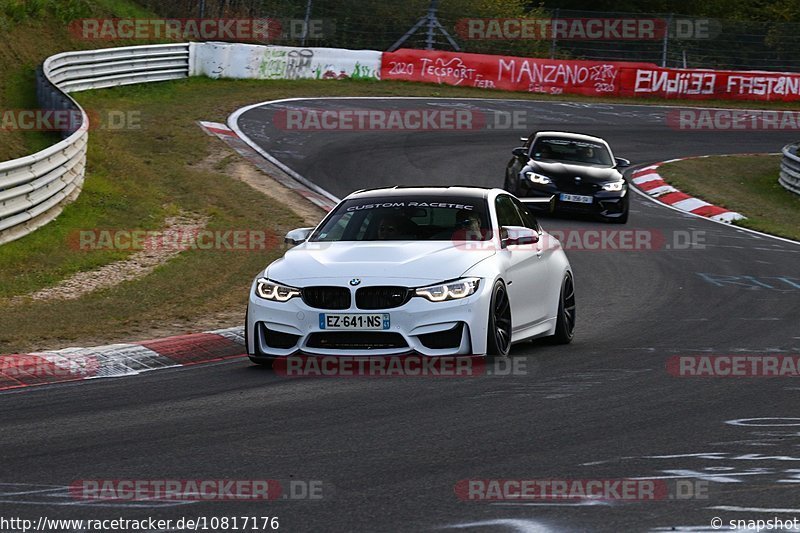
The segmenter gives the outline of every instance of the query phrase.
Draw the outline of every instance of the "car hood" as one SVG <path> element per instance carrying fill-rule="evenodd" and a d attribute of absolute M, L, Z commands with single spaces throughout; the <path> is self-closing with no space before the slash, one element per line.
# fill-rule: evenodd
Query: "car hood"
<path fill-rule="evenodd" d="M 567 179 L 571 181 L 576 177 L 581 177 L 584 181 L 597 183 L 620 180 L 622 176 L 616 168 L 585 165 L 568 164 L 556 162 L 552 162 L 530 161 L 525 170 L 528 170 L 540 173 L 555 180 Z"/>
<path fill-rule="evenodd" d="M 266 276 L 273 280 L 297 286 L 304 286 L 306 281 L 326 279 L 337 285 L 358 277 L 366 286 L 391 280 L 398 284 L 404 279 L 414 286 L 457 278 L 477 263 L 495 254 L 490 242 L 485 242 L 486 247 L 465 245 L 450 241 L 363 241 L 325 243 L 319 242 L 306 242 L 286 252 L 284 257 L 272 263 L 266 270 Z"/>

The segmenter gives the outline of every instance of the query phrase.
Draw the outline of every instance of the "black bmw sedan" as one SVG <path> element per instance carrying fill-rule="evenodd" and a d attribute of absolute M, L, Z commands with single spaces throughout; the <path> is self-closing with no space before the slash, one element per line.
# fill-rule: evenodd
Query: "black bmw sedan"
<path fill-rule="evenodd" d="M 631 165 L 628 160 L 614 157 L 607 142 L 600 138 L 577 133 L 552 131 L 539 131 L 524 139 L 524 146 L 512 150 L 513 157 L 507 164 L 504 189 L 519 197 L 555 197 L 552 206 L 556 212 L 587 214 L 595 215 L 608 222 L 627 223 L 629 208 L 629 195 L 628 186 L 619 169 Z"/>

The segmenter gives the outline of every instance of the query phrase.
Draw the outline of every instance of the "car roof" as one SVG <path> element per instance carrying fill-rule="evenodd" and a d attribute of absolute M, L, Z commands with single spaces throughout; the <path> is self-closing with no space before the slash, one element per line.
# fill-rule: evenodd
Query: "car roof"
<path fill-rule="evenodd" d="M 592 141 L 607 145 L 607 142 L 603 139 L 599 137 L 574 132 L 558 131 L 537 131 L 535 135 L 536 138 L 541 137 L 555 137 L 565 139 L 580 141 Z"/>
<path fill-rule="evenodd" d="M 363 198 L 395 196 L 426 196 L 433 197 L 446 196 L 476 198 L 486 199 L 495 188 L 455 185 L 453 186 L 398 186 L 367 189 L 360 190 L 350 194 L 346 198 Z"/>

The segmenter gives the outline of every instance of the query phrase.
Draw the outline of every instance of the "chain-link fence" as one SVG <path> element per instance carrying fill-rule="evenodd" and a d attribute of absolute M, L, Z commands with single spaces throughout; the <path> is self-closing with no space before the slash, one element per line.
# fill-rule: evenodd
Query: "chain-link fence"
<path fill-rule="evenodd" d="M 792 23 L 741 21 L 701 18 L 672 13 L 627 13 L 554 10 L 552 16 L 568 20 L 601 18 L 625 20 L 635 18 L 649 20 L 662 21 L 664 29 L 660 38 L 637 40 L 558 40 L 554 49 L 563 56 L 599 60 L 645 61 L 669 67 L 751 70 L 800 71 L 800 24 Z"/>
<path fill-rule="evenodd" d="M 697 18 L 677 13 L 643 13 L 532 9 L 522 0 L 407 0 L 400 4 L 387 0 L 178 0 L 167 3 L 156 0 L 139 0 L 143 4 L 165 17 L 244 17 L 274 19 L 282 26 L 281 36 L 270 41 L 275 44 L 387 50 L 399 44 L 407 48 L 459 49 L 468 52 L 538 57 L 649 62 L 670 67 L 800 71 L 800 23 L 741 21 Z M 632 27 L 633 34 L 624 33 Z"/>

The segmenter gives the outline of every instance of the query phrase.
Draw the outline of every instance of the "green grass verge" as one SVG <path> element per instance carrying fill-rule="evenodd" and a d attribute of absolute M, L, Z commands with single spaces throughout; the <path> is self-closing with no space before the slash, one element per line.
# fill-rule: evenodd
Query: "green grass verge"
<path fill-rule="evenodd" d="M 668 182 L 683 192 L 745 215 L 748 219 L 736 222 L 740 226 L 800 241 L 800 197 L 784 189 L 778 182 L 781 155 L 749 155 L 744 156 L 717 156 L 685 160 L 667 164 L 659 168 L 659 174 Z"/>
<path fill-rule="evenodd" d="M 0 50 L 0 110 L 6 111 L 38 108 L 35 87 L 35 70 L 48 56 L 65 51 L 92 48 L 102 48 L 135 44 L 147 44 L 147 42 L 117 41 L 92 41 L 75 38 L 68 30 L 69 23 L 75 19 L 108 17 L 123 18 L 147 18 L 156 16 L 130 0 L 0 0 L 0 30 L 3 35 L 3 45 Z M 0 128 L 0 161 L 25 156 L 40 150 L 60 140 L 60 136 L 54 133 L 27 131 Z"/>

